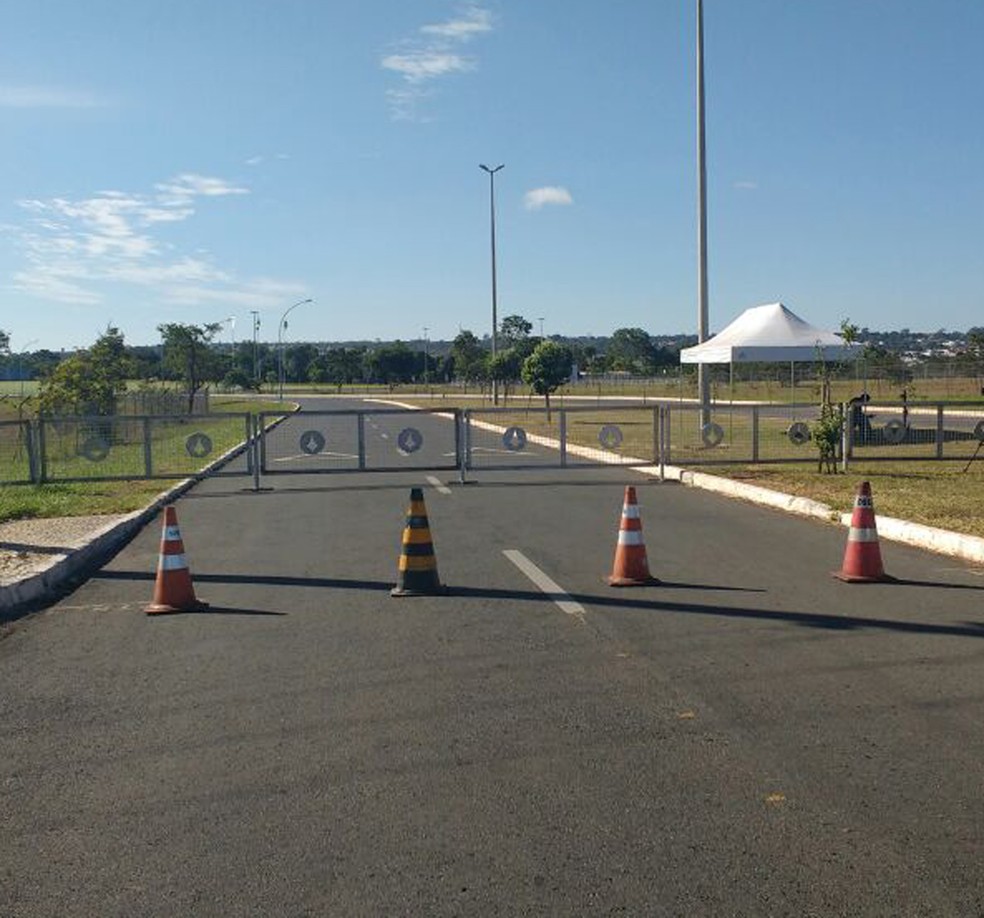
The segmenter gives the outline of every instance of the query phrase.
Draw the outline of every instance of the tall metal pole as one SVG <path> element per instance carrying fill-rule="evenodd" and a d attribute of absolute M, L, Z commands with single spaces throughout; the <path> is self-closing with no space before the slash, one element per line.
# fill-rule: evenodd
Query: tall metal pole
<path fill-rule="evenodd" d="M 504 163 L 492 168 L 481 163 L 479 167 L 489 174 L 490 182 L 490 212 L 491 246 L 492 292 L 492 359 L 495 360 L 497 353 L 497 282 L 496 259 L 495 211 L 494 178 L 495 173 L 504 168 Z M 492 383 L 494 405 L 498 405 L 498 380 L 493 376 Z"/>
<path fill-rule="evenodd" d="M 308 298 L 295 303 L 284 312 L 280 320 L 278 327 L 279 374 L 278 372 L 279 386 L 279 400 L 283 401 L 283 392 L 285 379 L 284 354 L 284 346 L 282 336 L 283 331 L 287 326 L 286 320 L 289 313 L 294 309 L 301 305 L 313 302 L 313 299 Z"/>
<path fill-rule="evenodd" d="M 255 310 L 250 310 L 253 317 L 253 378 L 258 384 L 259 376 L 257 340 L 257 335 L 260 324 L 259 313 Z"/>
<path fill-rule="evenodd" d="M 703 54 L 703 0 L 696 0 L 697 11 L 697 141 L 698 175 L 698 343 L 704 342 L 708 336 L 707 242 L 706 192 L 705 111 L 704 71 Z M 710 422 L 710 379 L 703 363 L 698 363 L 698 383 L 700 406 L 700 423 L 701 429 Z"/>

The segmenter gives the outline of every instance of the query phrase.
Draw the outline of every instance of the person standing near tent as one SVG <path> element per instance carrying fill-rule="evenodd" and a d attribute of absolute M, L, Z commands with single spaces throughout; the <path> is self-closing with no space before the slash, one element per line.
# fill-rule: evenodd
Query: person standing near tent
<path fill-rule="evenodd" d="M 871 435 L 871 423 L 864 408 L 870 400 L 870 395 L 865 391 L 860 396 L 852 398 L 849 403 L 853 442 L 861 444 L 865 444 L 869 442 Z"/>

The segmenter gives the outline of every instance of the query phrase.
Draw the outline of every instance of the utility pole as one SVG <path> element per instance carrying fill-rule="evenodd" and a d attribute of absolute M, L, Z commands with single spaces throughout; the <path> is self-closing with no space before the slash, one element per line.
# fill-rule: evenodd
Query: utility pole
<path fill-rule="evenodd" d="M 253 377 L 254 381 L 259 382 L 259 377 L 257 339 L 257 335 L 260 324 L 259 313 L 255 310 L 250 310 L 253 317 Z"/>
<path fill-rule="evenodd" d="M 504 163 L 494 167 L 490 167 L 484 164 L 480 164 L 480 168 L 489 174 L 490 182 L 490 213 L 491 247 L 492 289 L 492 359 L 495 360 L 497 353 L 497 292 L 496 259 L 495 210 L 494 175 L 504 167 Z M 498 382 L 494 375 L 492 380 L 493 404 L 498 406 Z"/>
<path fill-rule="evenodd" d="M 704 342 L 708 336 L 709 315 L 707 281 L 706 155 L 705 144 L 705 101 L 703 47 L 703 0 L 697 0 L 697 138 L 698 182 L 698 343 Z M 700 424 L 701 432 L 710 421 L 710 379 L 703 363 L 698 363 L 698 382 L 700 409 Z"/>

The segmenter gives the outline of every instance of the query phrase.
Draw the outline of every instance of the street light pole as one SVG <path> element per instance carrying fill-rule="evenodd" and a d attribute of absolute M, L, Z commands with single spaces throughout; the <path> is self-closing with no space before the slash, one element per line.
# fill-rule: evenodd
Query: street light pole
<path fill-rule="evenodd" d="M 295 303 L 286 310 L 281 317 L 278 327 L 279 374 L 278 372 L 279 388 L 279 400 L 283 401 L 284 377 L 284 348 L 282 334 L 287 325 L 286 320 L 289 313 L 294 309 L 301 305 L 308 303 L 312 303 L 314 299 L 308 298 Z"/>
<path fill-rule="evenodd" d="M 257 345 L 257 335 L 260 324 L 259 313 L 255 310 L 250 310 L 253 317 L 253 379 L 258 385 L 259 379 L 258 356 Z"/>
<path fill-rule="evenodd" d="M 540 338 L 542 342 L 544 335 L 544 327 L 543 325 L 544 321 L 544 317 L 538 317 Z"/>
<path fill-rule="evenodd" d="M 698 170 L 698 343 L 704 342 L 708 335 L 707 247 L 705 117 L 704 63 L 703 58 L 703 0 L 696 0 L 697 18 L 697 162 Z M 700 423 L 701 431 L 710 421 L 710 395 L 709 376 L 703 363 L 698 363 L 698 383 L 700 407 Z"/>
<path fill-rule="evenodd" d="M 494 180 L 495 173 L 504 168 L 504 163 L 494 167 L 490 167 L 484 164 L 480 164 L 480 168 L 488 173 L 490 181 L 490 215 L 491 249 L 492 291 L 492 359 L 495 360 L 497 353 L 497 285 L 496 262 L 495 211 Z M 493 374 L 492 384 L 494 405 L 498 405 L 498 381 Z"/>

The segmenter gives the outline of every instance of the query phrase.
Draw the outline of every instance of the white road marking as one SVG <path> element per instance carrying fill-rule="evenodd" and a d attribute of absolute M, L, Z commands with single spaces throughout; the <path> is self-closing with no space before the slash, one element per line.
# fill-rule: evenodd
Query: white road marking
<path fill-rule="evenodd" d="M 545 594 L 550 597 L 561 610 L 585 624 L 585 610 L 582 605 L 572 600 L 569 594 L 527 558 L 519 550 L 503 550 L 503 554 L 513 563 Z"/>
<path fill-rule="evenodd" d="M 316 454 L 300 454 L 291 456 L 279 457 L 273 458 L 272 462 L 288 462 L 298 460 L 308 460 L 321 458 L 336 459 L 358 459 L 358 455 L 335 452 L 324 451 Z"/>
<path fill-rule="evenodd" d="M 451 490 L 438 479 L 434 476 L 427 476 L 427 480 L 439 493 L 446 494 L 451 494 Z"/>

